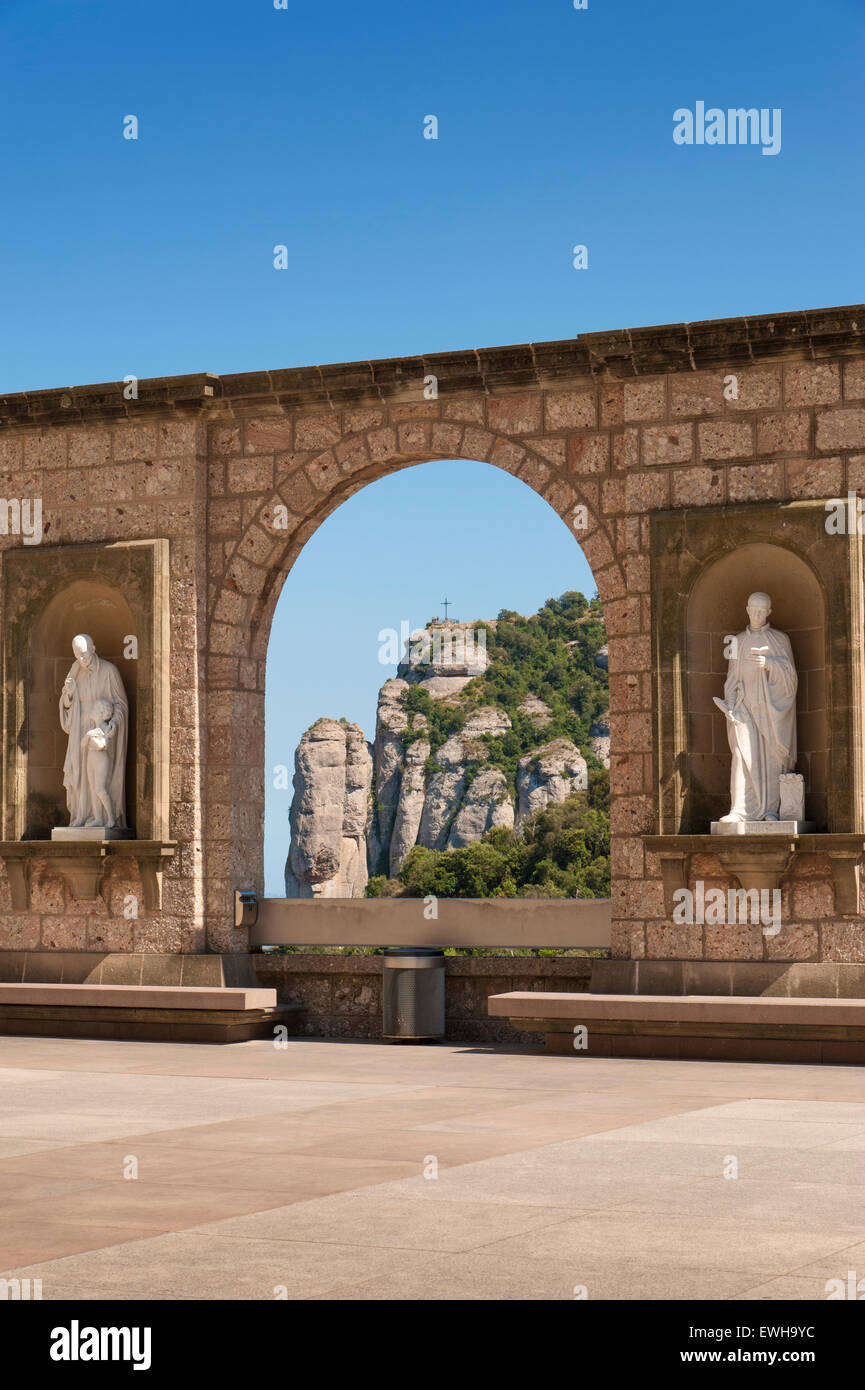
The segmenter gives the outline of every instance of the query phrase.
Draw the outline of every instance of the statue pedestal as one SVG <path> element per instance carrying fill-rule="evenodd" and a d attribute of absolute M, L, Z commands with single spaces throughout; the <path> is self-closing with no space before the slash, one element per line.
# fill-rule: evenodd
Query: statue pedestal
<path fill-rule="evenodd" d="M 734 877 L 742 888 L 775 889 L 790 871 L 798 854 L 827 855 L 830 861 L 835 893 L 835 911 L 838 916 L 858 917 L 860 868 L 865 852 L 865 834 L 841 833 L 797 834 L 768 832 L 769 825 L 777 832 L 784 822 L 743 823 L 749 828 L 743 838 L 738 835 L 739 825 L 732 823 L 733 834 L 653 835 L 644 837 L 645 848 L 659 857 L 664 888 L 665 910 L 671 917 L 674 910 L 674 893 L 681 888 L 687 888 L 691 877 L 691 861 L 695 856 L 712 855 L 718 859 L 723 872 Z"/>
<path fill-rule="evenodd" d="M 73 827 L 56 827 L 52 829 L 51 836 L 52 841 L 78 842 L 128 840 L 134 839 L 134 832 L 128 829 L 100 827 Z"/>
<path fill-rule="evenodd" d="M 710 834 L 715 835 L 727 836 L 763 834 L 796 835 L 814 833 L 816 823 L 802 820 L 779 820 L 775 821 L 732 822 L 715 821 L 710 823 Z"/>
<path fill-rule="evenodd" d="M 162 881 L 164 869 L 176 853 L 176 841 L 139 840 L 122 831 L 112 832 L 118 838 L 106 838 L 112 833 L 104 828 L 59 827 L 62 838 L 53 840 L 0 841 L 0 859 L 5 864 L 14 911 L 27 911 L 30 907 L 31 870 L 36 862 L 65 880 L 73 897 L 79 900 L 93 900 L 98 896 L 107 863 L 112 857 L 135 860 L 140 875 L 145 911 L 160 912 L 162 905 Z"/>

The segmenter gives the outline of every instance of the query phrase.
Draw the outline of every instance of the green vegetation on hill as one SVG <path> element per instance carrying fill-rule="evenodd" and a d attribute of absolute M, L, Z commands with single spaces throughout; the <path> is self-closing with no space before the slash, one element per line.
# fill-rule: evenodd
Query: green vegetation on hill
<path fill-rule="evenodd" d="M 460 731 L 465 723 L 469 707 L 454 708 L 432 698 L 427 691 L 418 685 L 411 685 L 402 698 L 403 707 L 411 714 L 422 714 L 427 721 L 428 733 L 421 729 L 408 729 L 402 735 L 403 746 L 407 747 L 419 738 L 429 739 L 431 761 L 435 763 L 435 754 L 451 735 Z"/>
<path fill-rule="evenodd" d="M 588 792 L 578 792 L 528 819 L 519 833 L 500 827 L 489 831 L 482 840 L 463 849 L 436 851 L 414 846 L 396 880 L 380 874 L 370 879 L 366 895 L 466 897 L 490 896 L 599 897 L 609 896 L 609 774 L 589 746 L 590 728 L 609 708 L 608 676 L 594 658 L 607 639 L 600 602 L 570 591 L 546 602 L 538 613 L 527 618 L 506 609 L 499 613 L 495 628 L 479 623 L 486 635 L 488 665 L 484 674 L 473 679 L 451 703 L 433 699 L 420 685 L 411 685 L 402 699 L 407 712 L 425 715 L 428 732 L 412 728 L 403 735 L 404 747 L 421 737 L 430 741 L 427 775 L 438 770 L 436 754 L 447 739 L 463 728 L 470 713 L 482 706 L 495 706 L 505 711 L 513 727 L 500 735 L 483 735 L 487 757 L 467 765 L 468 780 L 482 767 L 500 768 L 514 798 L 517 766 L 522 757 L 557 738 L 571 739 L 585 757 L 588 768 Z M 550 721 L 541 727 L 518 708 L 530 694 L 542 699 L 550 710 Z"/>
<path fill-rule="evenodd" d="M 503 770 L 513 795 L 517 765 L 523 755 L 558 737 L 569 738 L 580 750 L 590 766 L 600 766 L 588 746 L 590 726 L 609 709 L 608 674 L 594 663 L 597 651 L 607 642 L 600 601 L 572 591 L 547 601 L 538 613 L 527 618 L 507 609 L 499 613 L 495 629 L 480 623 L 477 628 L 486 634 L 488 664 L 485 673 L 470 682 L 451 705 L 434 699 L 418 685 L 411 686 L 402 699 L 407 712 L 424 714 L 430 733 L 408 730 L 403 736 L 404 746 L 423 736 L 430 739 L 429 771 L 436 770 L 436 752 L 448 738 L 461 730 L 471 712 L 482 706 L 497 706 L 508 715 L 513 728 L 500 735 L 484 735 L 488 755 L 483 764 Z M 551 720 L 541 729 L 519 707 L 529 694 L 539 697 L 550 708 Z"/>
<path fill-rule="evenodd" d="M 594 720 L 608 709 L 608 674 L 595 665 L 595 654 L 607 641 L 599 599 L 587 600 L 581 593 L 567 592 L 558 599 L 549 599 L 538 613 L 527 618 L 507 610 L 500 612 L 494 633 L 487 628 L 489 668 L 465 690 L 475 705 L 498 705 L 506 711 L 517 729 L 517 721 L 528 722 L 517 708 L 527 695 L 535 694 L 551 708 L 552 720 L 543 730 L 544 738 L 566 737 L 582 748 Z M 538 733 L 530 724 L 529 747 L 537 745 Z"/>

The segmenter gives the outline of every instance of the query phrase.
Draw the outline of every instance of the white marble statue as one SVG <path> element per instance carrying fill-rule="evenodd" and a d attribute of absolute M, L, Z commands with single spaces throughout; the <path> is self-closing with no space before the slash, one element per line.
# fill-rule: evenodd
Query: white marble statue
<path fill-rule="evenodd" d="M 714 701 L 727 717 L 728 738 L 732 756 L 730 813 L 721 819 L 726 822 L 778 821 L 781 792 L 780 776 L 793 772 L 797 758 L 796 735 L 796 696 L 798 680 L 788 636 L 770 627 L 771 599 L 765 592 L 753 592 L 747 601 L 748 627 L 733 640 L 723 698 Z"/>
<path fill-rule="evenodd" d="M 71 827 L 126 829 L 125 806 L 125 771 L 128 725 L 128 702 L 119 672 L 113 664 L 97 655 L 92 637 L 82 634 L 75 637 L 72 644 L 75 661 L 65 680 L 60 697 L 60 722 L 69 739 L 63 774 Z"/>

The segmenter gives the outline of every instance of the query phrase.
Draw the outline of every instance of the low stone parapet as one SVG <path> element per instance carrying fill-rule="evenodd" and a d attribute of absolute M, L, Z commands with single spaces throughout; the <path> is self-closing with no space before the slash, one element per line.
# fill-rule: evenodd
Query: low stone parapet
<path fill-rule="evenodd" d="M 382 1034 L 382 955 L 358 955 L 269 952 L 251 957 L 259 982 L 275 987 L 281 1002 L 303 1004 L 304 1014 L 300 1029 L 306 1036 L 378 1039 Z M 588 990 L 593 961 L 589 956 L 445 956 L 446 985 L 446 1038 L 451 1041 L 499 1043 L 536 1041 L 536 1037 L 515 1027 L 505 1018 L 490 1018 L 487 1008 L 488 996 L 507 990 L 530 990 L 552 984 L 573 992 Z"/>

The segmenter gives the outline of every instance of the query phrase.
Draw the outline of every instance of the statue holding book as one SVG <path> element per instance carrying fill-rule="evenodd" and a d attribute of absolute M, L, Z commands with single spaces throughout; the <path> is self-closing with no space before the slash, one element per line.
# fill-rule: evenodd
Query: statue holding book
<path fill-rule="evenodd" d="M 75 660 L 63 684 L 59 704 L 60 723 L 69 740 L 63 771 L 71 828 L 125 831 L 125 771 L 128 719 L 128 702 L 120 674 L 112 663 L 97 655 L 93 638 L 85 633 L 74 636 L 72 646 Z"/>
<path fill-rule="evenodd" d="M 793 772 L 797 760 L 796 731 L 796 696 L 798 680 L 788 636 L 770 627 L 771 599 L 765 592 L 753 592 L 747 601 L 748 627 L 732 638 L 723 699 L 715 697 L 715 703 L 725 715 L 732 758 L 731 781 L 731 809 L 721 823 L 779 821 L 782 776 Z"/>

